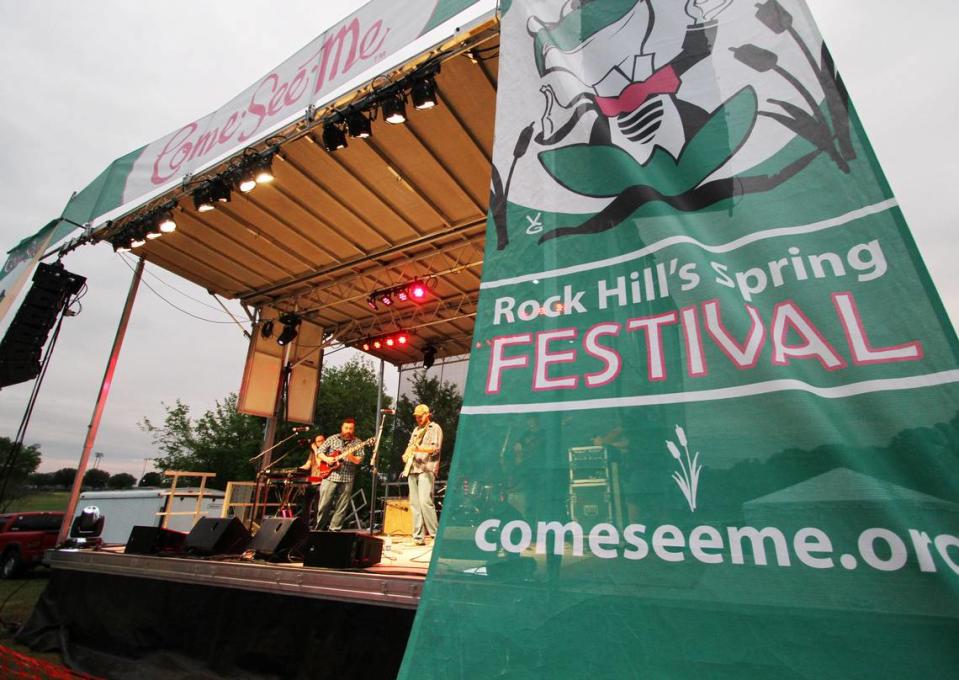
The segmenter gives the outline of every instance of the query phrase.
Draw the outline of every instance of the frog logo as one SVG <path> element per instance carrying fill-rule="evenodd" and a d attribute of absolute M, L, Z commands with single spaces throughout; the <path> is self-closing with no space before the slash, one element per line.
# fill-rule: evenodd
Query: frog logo
<path fill-rule="evenodd" d="M 493 165 L 490 209 L 499 251 L 509 246 L 508 202 L 515 179 L 535 188 L 520 190 L 528 196 L 552 182 L 596 209 L 579 223 L 540 231 L 538 243 L 573 235 L 595 234 L 614 229 L 647 204 L 659 202 L 683 213 L 715 208 L 746 195 L 768 191 L 790 180 L 824 154 L 845 174 L 856 155 L 850 136 L 848 97 L 824 44 L 818 51 L 811 48 L 795 25 L 793 15 L 777 0 L 737 8 L 731 0 L 601 0 L 566 0 L 554 16 L 529 15 L 525 30 L 539 85 L 543 113 L 518 132 L 507 172 Z M 770 172 L 770 158 L 789 141 L 802 139 L 801 151 Z M 749 143 L 759 128 L 779 136 L 778 147 L 757 152 L 761 145 Z M 718 20 L 732 7 L 744 16 L 728 22 Z M 728 30 L 770 46 L 764 47 L 723 33 Z M 718 56 L 725 60 L 721 69 L 715 64 Z M 738 86 L 729 93 L 729 82 Z"/>

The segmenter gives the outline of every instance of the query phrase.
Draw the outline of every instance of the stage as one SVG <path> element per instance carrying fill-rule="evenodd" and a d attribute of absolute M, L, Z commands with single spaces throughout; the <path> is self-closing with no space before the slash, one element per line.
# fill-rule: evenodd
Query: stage
<path fill-rule="evenodd" d="M 328 569 L 303 566 L 301 562 L 272 563 L 231 555 L 205 558 L 124 554 L 123 545 L 94 550 L 49 550 L 46 559 L 52 570 L 51 581 L 18 639 L 35 649 L 60 652 L 70 667 L 101 677 L 144 680 L 191 677 L 216 678 L 247 678 L 394 677 L 399 669 L 432 554 L 432 544 L 413 546 L 406 536 L 385 541 L 382 562 L 366 569 Z"/>

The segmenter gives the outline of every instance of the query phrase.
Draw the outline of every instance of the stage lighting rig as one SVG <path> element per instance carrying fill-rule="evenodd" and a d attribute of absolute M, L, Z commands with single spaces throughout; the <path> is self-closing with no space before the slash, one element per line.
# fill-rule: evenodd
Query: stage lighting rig
<path fill-rule="evenodd" d="M 435 107 L 437 103 L 436 87 L 435 80 L 431 75 L 415 82 L 412 87 L 411 92 L 411 98 L 415 109 L 420 110 L 426 110 Z"/>
<path fill-rule="evenodd" d="M 354 138 L 366 139 L 372 135 L 372 129 L 371 118 L 359 110 L 355 110 L 348 113 L 346 118 L 347 128 L 350 136 Z"/>
<path fill-rule="evenodd" d="M 366 352 L 373 350 L 390 349 L 397 349 L 406 347 L 409 343 L 409 333 L 405 331 L 398 331 L 388 335 L 369 338 L 358 344 L 358 348 Z"/>
<path fill-rule="evenodd" d="M 323 144 L 326 151 L 333 152 L 347 147 L 346 135 L 340 125 L 332 122 L 329 122 L 324 125 L 322 134 Z"/>
<path fill-rule="evenodd" d="M 430 344 L 423 349 L 423 365 L 424 369 L 428 370 L 434 365 L 437 351 L 436 347 Z"/>
<path fill-rule="evenodd" d="M 391 124 L 401 124 L 406 122 L 405 96 L 401 93 L 397 93 L 384 99 L 381 105 L 385 122 Z"/>

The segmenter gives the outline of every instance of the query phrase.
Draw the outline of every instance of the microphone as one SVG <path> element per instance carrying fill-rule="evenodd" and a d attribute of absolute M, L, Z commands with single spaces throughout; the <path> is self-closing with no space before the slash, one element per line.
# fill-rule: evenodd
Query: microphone
<path fill-rule="evenodd" d="M 311 427 L 309 426 L 298 426 L 293 428 L 292 427 L 292 432 L 305 432 L 311 429 Z"/>
<path fill-rule="evenodd" d="M 380 412 L 384 414 L 394 414 L 396 413 L 396 409 L 390 408 L 384 408 L 386 409 L 381 409 Z"/>

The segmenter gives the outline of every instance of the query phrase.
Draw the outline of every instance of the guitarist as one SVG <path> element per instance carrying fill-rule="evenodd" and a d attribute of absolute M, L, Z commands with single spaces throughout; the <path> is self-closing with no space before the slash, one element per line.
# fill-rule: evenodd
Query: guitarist
<path fill-rule="evenodd" d="M 355 419 L 347 418 L 342 421 L 340 433 L 329 437 L 315 451 L 315 458 L 317 462 L 331 465 L 339 463 L 336 469 L 320 482 L 316 529 L 324 529 L 329 522 L 329 530 L 338 531 L 342 529 L 349 507 L 356 471 L 366 455 L 365 445 L 352 453 L 339 453 L 343 450 L 355 444 Z"/>
<path fill-rule="evenodd" d="M 432 421 L 429 407 L 424 404 L 418 404 L 413 411 L 416 425 L 403 458 L 405 465 L 403 475 L 408 475 L 409 499 L 413 522 L 413 544 L 424 545 L 425 541 L 424 530 L 435 539 L 438 522 L 433 500 L 433 485 L 438 471 L 443 434 L 440 426 Z"/>

